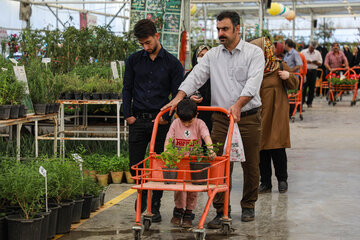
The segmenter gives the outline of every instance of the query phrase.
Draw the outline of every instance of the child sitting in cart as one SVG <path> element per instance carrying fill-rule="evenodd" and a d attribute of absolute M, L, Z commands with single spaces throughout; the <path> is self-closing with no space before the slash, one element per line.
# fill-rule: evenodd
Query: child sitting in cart
<path fill-rule="evenodd" d="M 197 106 L 195 102 L 189 99 L 184 99 L 178 103 L 176 112 L 179 117 L 173 121 L 166 136 L 165 146 L 167 144 L 170 138 L 173 139 L 174 146 L 180 148 L 194 144 L 202 144 L 202 138 L 209 149 L 212 149 L 212 142 L 209 131 L 204 121 L 197 118 L 198 113 L 197 110 Z M 192 212 L 195 208 L 197 200 L 198 194 L 197 192 L 174 191 L 174 197 L 175 207 L 173 211 L 173 216 L 171 220 L 171 224 L 185 228 L 191 228 L 194 215 Z M 211 157 L 215 158 L 216 156 L 215 152 L 213 152 Z"/>

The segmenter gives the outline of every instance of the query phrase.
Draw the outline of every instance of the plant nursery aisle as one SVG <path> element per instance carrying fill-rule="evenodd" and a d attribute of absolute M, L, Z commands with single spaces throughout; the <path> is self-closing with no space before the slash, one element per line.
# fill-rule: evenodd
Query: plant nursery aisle
<path fill-rule="evenodd" d="M 304 107 L 304 120 L 300 121 L 297 114 L 295 123 L 291 123 L 292 148 L 287 151 L 288 157 L 289 189 L 287 193 L 279 194 L 275 177 L 273 175 L 273 184 L 272 193 L 260 194 L 257 202 L 255 211 L 256 215 L 255 221 L 245 223 L 240 220 L 241 213 L 240 202 L 242 194 L 242 172 L 240 164 L 236 164 L 233 177 L 233 187 L 231 196 L 233 225 L 235 231 L 228 237 L 220 235 L 216 230 L 207 229 L 206 239 L 343 239 L 357 239 L 360 234 L 360 207 L 359 203 L 360 195 L 359 187 L 360 177 L 360 108 L 359 104 L 350 108 L 350 96 L 346 96 L 334 106 L 330 106 L 324 98 L 316 98 L 312 108 Z M 89 240 L 110 239 L 134 239 L 131 229 L 135 221 L 134 203 L 136 194 L 130 195 L 83 223 L 68 234 L 64 235 L 59 239 L 66 240 L 85 239 Z M 150 230 L 143 235 L 141 239 L 195 239 L 192 231 L 171 227 L 170 222 L 174 205 L 173 192 L 165 192 L 161 205 L 162 223 L 152 223 Z M 124 184 L 112 184 L 107 190 L 105 202 L 112 199 L 128 190 L 131 186 Z M 199 197 L 194 224 L 198 222 L 207 199 L 206 195 L 202 193 Z M 215 211 L 211 208 L 206 224 L 215 216 Z"/>

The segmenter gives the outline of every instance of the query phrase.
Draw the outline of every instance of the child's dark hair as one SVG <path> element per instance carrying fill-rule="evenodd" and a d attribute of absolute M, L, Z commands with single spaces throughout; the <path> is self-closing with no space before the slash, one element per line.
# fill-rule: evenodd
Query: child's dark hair
<path fill-rule="evenodd" d="M 189 121 L 196 117 L 197 113 L 197 106 L 195 102 L 189 99 L 184 99 L 178 103 L 177 110 L 177 114 L 181 121 Z"/>

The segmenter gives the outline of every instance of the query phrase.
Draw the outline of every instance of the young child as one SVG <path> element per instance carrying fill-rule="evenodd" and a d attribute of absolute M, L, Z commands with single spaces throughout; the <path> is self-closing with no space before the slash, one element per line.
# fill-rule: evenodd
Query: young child
<path fill-rule="evenodd" d="M 177 107 L 177 114 L 179 118 L 173 121 L 167 134 L 165 144 L 166 145 L 168 144 L 169 138 L 171 138 L 175 147 L 182 148 L 189 144 L 191 141 L 195 144 L 201 144 L 203 139 L 206 145 L 211 145 L 212 143 L 209 131 L 203 120 L 197 118 L 197 106 L 195 102 L 189 99 L 185 99 L 180 101 Z M 192 212 L 195 208 L 198 196 L 197 192 L 190 192 L 176 191 L 174 194 L 174 198 L 175 206 L 171 223 L 176 226 L 181 226 L 184 228 L 188 228 L 192 227 L 192 220 L 194 216 Z M 213 152 L 212 157 L 217 156 Z M 211 149 L 212 145 L 207 147 Z"/>

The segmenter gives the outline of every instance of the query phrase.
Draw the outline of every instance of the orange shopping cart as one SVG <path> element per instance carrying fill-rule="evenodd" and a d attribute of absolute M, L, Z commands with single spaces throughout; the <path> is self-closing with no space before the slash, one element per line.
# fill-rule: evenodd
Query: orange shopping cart
<path fill-rule="evenodd" d="M 314 89 L 315 93 L 314 92 L 315 96 L 317 92 L 317 89 L 319 89 L 319 93 L 321 97 L 322 96 L 323 82 L 323 70 L 320 68 L 315 69 L 319 72 L 320 72 L 320 77 L 319 77 L 316 79 L 315 90 Z"/>
<path fill-rule="evenodd" d="M 300 115 L 299 113 L 300 120 L 303 120 L 302 109 L 302 95 L 303 83 L 303 79 L 302 75 L 298 73 L 293 73 L 298 76 L 300 80 L 299 88 L 293 92 L 289 93 L 288 95 L 289 103 L 290 105 L 294 105 L 294 108 L 291 115 L 291 121 L 294 122 L 295 120 L 295 114 L 298 108 L 299 108 Z"/>
<path fill-rule="evenodd" d="M 350 103 L 350 107 L 356 104 L 356 100 L 358 84 L 358 80 L 356 78 L 356 72 L 352 69 L 347 70 L 344 75 L 345 79 L 339 78 L 341 77 L 334 72 L 339 71 L 345 71 L 345 69 L 343 68 L 336 68 L 328 74 L 327 78 L 329 83 L 329 97 L 328 102 L 329 106 L 331 103 L 334 107 L 335 106 L 337 101 L 342 98 L 342 94 L 346 91 L 353 92 L 353 97 Z"/>
<path fill-rule="evenodd" d="M 137 190 L 136 215 L 136 222 L 132 229 L 133 231 L 135 240 L 140 240 L 143 231 L 149 231 L 152 221 L 152 214 L 151 210 L 152 202 L 152 191 L 156 190 L 173 191 L 198 192 L 208 192 L 208 200 L 205 206 L 204 210 L 197 227 L 193 230 L 196 240 L 201 240 L 205 239 L 206 231 L 204 224 L 212 202 L 216 194 L 220 192 L 225 192 L 224 211 L 224 216 L 222 219 L 222 232 L 225 234 L 230 234 L 232 220 L 228 217 L 230 169 L 230 150 L 234 125 L 234 120 L 232 115 L 229 116 L 230 120 L 229 131 L 226 149 L 226 155 L 216 157 L 210 164 L 210 166 L 200 170 L 190 170 L 189 163 L 195 160 L 194 158 L 184 157 L 177 165 L 178 170 L 167 169 L 163 169 L 164 163 L 154 151 L 155 141 L 160 117 L 170 109 L 168 109 L 159 113 L 155 120 L 150 145 L 150 151 L 149 156 L 137 164 L 131 167 L 137 174 L 132 178 L 136 181 L 136 185 L 131 188 Z M 142 191 L 147 190 L 147 210 L 143 217 L 143 221 L 141 224 L 141 205 Z M 216 111 L 228 114 L 226 109 L 218 107 L 207 107 L 199 106 L 197 110 L 204 111 Z M 190 176 L 194 173 L 202 173 L 205 172 L 206 179 L 200 180 L 192 180 Z M 177 172 L 177 179 L 164 179 L 163 172 Z M 171 182 L 174 184 L 165 184 L 165 182 Z M 202 181 L 202 185 L 195 184 Z"/>

